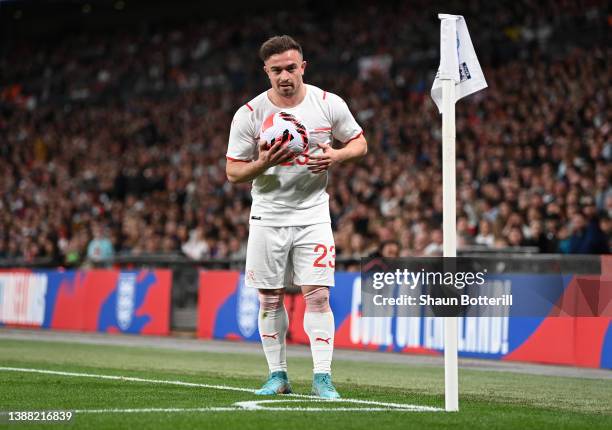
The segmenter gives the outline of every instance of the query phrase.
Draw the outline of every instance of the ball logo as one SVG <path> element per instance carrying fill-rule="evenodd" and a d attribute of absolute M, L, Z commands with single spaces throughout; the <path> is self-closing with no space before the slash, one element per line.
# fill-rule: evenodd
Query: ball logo
<path fill-rule="evenodd" d="M 265 140 L 271 145 L 279 141 L 287 148 L 296 155 L 302 154 L 308 148 L 309 140 L 309 135 L 308 131 L 302 122 L 292 114 L 282 111 L 269 115 L 263 122 L 260 131 L 261 138 Z"/>
<path fill-rule="evenodd" d="M 136 273 L 121 273 L 118 280 L 117 291 L 117 297 L 116 314 L 119 327 L 122 330 L 127 330 L 131 325 L 134 308 L 134 303 L 136 284 Z"/>
<path fill-rule="evenodd" d="M 244 283 L 244 276 L 240 277 L 237 295 L 237 312 L 238 326 L 241 334 L 246 338 L 251 337 L 254 333 L 257 327 L 257 321 L 259 309 L 258 293 L 256 288 L 249 288 Z"/>

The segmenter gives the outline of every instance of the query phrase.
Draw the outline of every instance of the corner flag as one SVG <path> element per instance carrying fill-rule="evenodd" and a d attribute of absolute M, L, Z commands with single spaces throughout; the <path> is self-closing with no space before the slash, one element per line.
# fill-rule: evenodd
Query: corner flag
<path fill-rule="evenodd" d="M 441 33 L 440 42 L 441 56 L 440 65 L 431 90 L 432 97 L 442 116 L 443 193 L 443 257 L 456 257 L 456 181 L 455 148 L 456 131 L 455 126 L 455 104 L 457 100 L 487 87 L 486 82 L 472 44 L 465 20 L 462 16 L 443 14 L 439 14 L 437 18 L 441 19 Z M 445 396 L 445 411 L 458 411 L 458 330 L 456 317 L 446 317 L 444 321 Z"/>
<path fill-rule="evenodd" d="M 449 78 L 455 82 L 455 102 L 462 98 L 487 87 L 487 84 L 474 49 L 467 27 L 465 19 L 460 15 L 439 14 L 438 17 L 441 21 L 441 37 L 440 41 L 441 57 L 440 66 L 431 90 L 431 95 L 439 110 L 442 114 L 442 81 Z"/>

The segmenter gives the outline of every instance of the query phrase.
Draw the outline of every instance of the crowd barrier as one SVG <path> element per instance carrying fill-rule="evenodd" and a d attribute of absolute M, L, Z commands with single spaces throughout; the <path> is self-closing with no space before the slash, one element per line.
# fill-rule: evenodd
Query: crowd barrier
<path fill-rule="evenodd" d="M 172 271 L 168 270 L 140 270 L 126 271 L 94 269 L 90 270 L 62 271 L 36 270 L 6 271 L 0 272 L 0 326 L 86 331 L 95 332 L 167 335 L 170 330 L 170 301 Z"/>
<path fill-rule="evenodd" d="M 541 318 L 529 317 L 471 317 L 459 318 L 459 356 L 466 357 L 553 364 L 612 369 L 612 317 L 568 317 L 546 316 Z M 361 298 L 360 274 L 352 272 L 336 272 L 336 286 L 332 290 L 330 301 L 335 319 L 335 347 L 419 354 L 442 355 L 444 340 L 443 319 L 432 317 L 362 317 L 360 312 Z M 200 271 L 197 337 L 204 339 L 225 339 L 245 341 L 260 341 L 257 326 L 258 308 L 257 290 L 244 286 L 244 275 L 235 271 Z M 285 295 L 285 304 L 290 320 L 288 342 L 309 344 L 302 326 L 305 305 L 301 294 Z M 525 282 L 535 285 L 548 275 L 541 274 L 525 275 L 503 275 L 509 283 Z M 569 288 L 574 280 L 571 276 L 565 280 L 568 295 L 578 290 Z M 610 289 L 610 280 L 607 274 L 605 288 Z"/>
<path fill-rule="evenodd" d="M 185 301 L 182 293 L 188 288 L 181 283 L 189 280 L 189 289 L 194 289 L 194 327 L 199 338 L 259 342 L 257 327 L 258 303 L 256 290 L 245 287 L 242 273 L 237 270 L 202 270 L 198 272 L 191 266 L 195 276 L 180 276 L 182 268 L 121 270 L 117 269 L 66 270 L 0 269 L 0 326 L 158 335 L 169 335 L 171 328 L 171 316 Z M 557 364 L 612 369 L 612 320 L 607 317 L 567 317 L 545 316 L 540 318 L 512 317 L 497 317 L 459 318 L 459 355 L 465 357 Z M 336 326 L 335 345 L 340 348 L 364 349 L 405 353 L 441 355 L 443 348 L 443 322 L 441 318 L 419 317 L 366 318 L 361 316 L 360 273 L 338 271 L 330 299 Z M 547 275 L 537 271 L 543 266 L 535 256 L 507 259 L 510 273 L 504 273 L 510 283 L 524 282 L 536 285 Z M 572 273 L 593 273 L 593 267 L 599 270 L 601 290 L 612 291 L 612 256 L 598 257 L 572 258 Z M 308 339 L 302 327 L 305 306 L 301 294 L 286 294 L 285 305 L 290 316 L 289 342 L 307 345 Z M 568 276 L 567 286 L 571 286 L 572 276 Z"/>

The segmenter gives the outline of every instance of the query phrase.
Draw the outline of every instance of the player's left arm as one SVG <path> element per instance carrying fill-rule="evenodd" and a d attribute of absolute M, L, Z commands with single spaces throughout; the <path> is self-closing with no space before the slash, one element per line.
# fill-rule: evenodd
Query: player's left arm
<path fill-rule="evenodd" d="M 309 155 L 309 160 L 307 163 L 308 169 L 313 173 L 319 173 L 328 170 L 332 165 L 360 158 L 364 156 L 367 152 L 367 142 L 362 132 L 357 136 L 346 143 L 344 147 L 337 149 L 332 148 L 328 143 L 318 144 L 322 151 L 320 154 Z"/>
<path fill-rule="evenodd" d="M 319 173 L 327 170 L 334 164 L 356 159 L 364 156 L 367 152 L 367 142 L 360 127 L 355 120 L 346 103 L 338 96 L 329 92 L 328 102 L 329 112 L 332 122 L 332 136 L 340 141 L 345 143 L 344 147 L 337 149 L 332 148 L 330 144 L 317 144 L 321 149 L 321 153 L 309 155 L 308 168 L 312 173 Z"/>

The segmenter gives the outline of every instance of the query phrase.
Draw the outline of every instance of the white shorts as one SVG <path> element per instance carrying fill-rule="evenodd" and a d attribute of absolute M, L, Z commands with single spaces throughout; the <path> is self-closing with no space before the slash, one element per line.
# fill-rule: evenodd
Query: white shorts
<path fill-rule="evenodd" d="M 277 227 L 250 225 L 250 229 L 247 250 L 245 274 L 245 285 L 260 289 L 276 289 L 283 288 L 293 285 L 334 286 L 335 250 L 334 241 L 330 222 L 312 225 L 295 227 Z"/>

